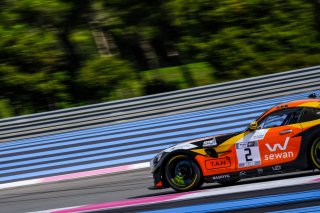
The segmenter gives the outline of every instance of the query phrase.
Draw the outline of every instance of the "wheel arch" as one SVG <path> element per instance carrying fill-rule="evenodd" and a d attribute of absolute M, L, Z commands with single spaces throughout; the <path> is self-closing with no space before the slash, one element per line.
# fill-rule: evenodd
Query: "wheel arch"
<path fill-rule="evenodd" d="M 311 148 L 313 144 L 315 141 L 320 140 L 320 125 L 315 125 L 317 126 L 312 127 L 309 129 L 303 131 L 302 134 L 301 144 L 300 151 L 299 155 L 298 160 L 300 160 L 304 159 L 304 161 L 307 165 L 308 168 L 312 168 L 312 162 L 310 154 Z"/>
<path fill-rule="evenodd" d="M 195 163 L 196 163 L 200 170 L 201 174 L 201 178 L 203 179 L 203 172 L 201 167 L 199 163 L 195 158 L 196 154 L 188 150 L 177 150 L 169 153 L 162 159 L 161 166 L 159 169 L 159 171 L 161 174 L 162 178 L 161 178 L 164 184 L 167 185 L 169 184 L 166 179 L 165 176 L 165 167 L 169 160 L 174 157 L 178 155 L 185 155 L 191 157 Z"/>
<path fill-rule="evenodd" d="M 315 143 L 319 141 L 320 139 L 320 133 L 315 137 L 314 137 L 312 141 L 308 143 L 308 148 L 307 150 L 308 154 L 307 159 L 309 167 L 310 168 L 314 169 L 317 167 L 314 164 L 313 160 L 312 159 L 312 147 L 314 144 Z"/>

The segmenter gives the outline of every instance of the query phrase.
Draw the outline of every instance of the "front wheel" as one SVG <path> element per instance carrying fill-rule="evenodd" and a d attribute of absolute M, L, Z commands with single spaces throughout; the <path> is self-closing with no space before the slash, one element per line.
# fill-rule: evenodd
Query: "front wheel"
<path fill-rule="evenodd" d="M 193 190 L 198 188 L 203 184 L 202 175 L 202 174 L 198 166 L 192 158 L 188 156 L 184 155 L 179 155 L 172 157 L 168 162 L 165 168 L 165 176 L 167 181 L 171 187 L 177 191 L 188 191 Z"/>
<path fill-rule="evenodd" d="M 320 139 L 317 139 L 312 145 L 310 150 L 310 154 L 311 160 L 312 163 L 315 168 L 320 169 Z"/>

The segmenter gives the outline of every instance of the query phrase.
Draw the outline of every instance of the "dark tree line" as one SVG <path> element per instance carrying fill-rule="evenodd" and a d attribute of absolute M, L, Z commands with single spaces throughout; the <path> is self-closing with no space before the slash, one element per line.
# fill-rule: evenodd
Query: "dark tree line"
<path fill-rule="evenodd" d="M 179 85 L 174 85 L 164 81 L 159 74 L 159 68 L 177 66 L 188 87 L 196 86 L 195 73 L 191 73 L 187 65 L 198 62 L 208 62 L 212 68 L 212 76 L 219 81 L 229 80 L 316 65 L 320 63 L 320 5 L 318 1 L 278 0 L 227 0 L 223 1 L 157 0 L 72 0 L 68 1 L 56 0 L 1 0 L 0 5 L 0 117 L 45 111 L 160 92 L 179 89 Z M 144 73 L 148 70 L 153 70 L 153 79 L 145 80 Z M 197 72 L 201 75 L 201 68 Z"/>

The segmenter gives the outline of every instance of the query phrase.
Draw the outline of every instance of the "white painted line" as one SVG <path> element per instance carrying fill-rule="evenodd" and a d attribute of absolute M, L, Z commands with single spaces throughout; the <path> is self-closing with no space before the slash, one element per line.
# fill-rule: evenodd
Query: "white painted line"
<path fill-rule="evenodd" d="M 143 162 L 145 163 L 134 164 L 129 167 L 132 169 L 136 169 L 149 168 L 150 167 L 150 163 L 148 162 Z"/>
<path fill-rule="evenodd" d="M 4 189 L 18 187 L 26 186 L 28 185 L 39 184 L 41 183 L 41 179 L 31 179 L 33 180 L 29 180 L 14 182 L 10 183 L 0 184 L 0 189 Z"/>
<path fill-rule="evenodd" d="M 67 210 L 73 208 L 79 208 L 83 206 L 76 206 L 74 207 L 60 208 L 47 210 L 32 212 L 25 212 L 28 213 L 50 213 L 56 211 L 63 210 Z"/>

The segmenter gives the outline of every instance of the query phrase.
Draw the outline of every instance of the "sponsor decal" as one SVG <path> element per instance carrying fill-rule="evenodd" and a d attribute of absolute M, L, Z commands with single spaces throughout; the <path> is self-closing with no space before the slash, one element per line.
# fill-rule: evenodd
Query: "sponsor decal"
<path fill-rule="evenodd" d="M 168 148 L 163 151 L 166 152 L 171 152 L 175 150 L 182 149 L 186 150 L 189 149 L 197 148 L 197 146 L 193 144 L 187 143 L 181 143 L 183 144 L 179 144 Z"/>
<path fill-rule="evenodd" d="M 280 171 L 282 169 L 280 165 L 275 165 L 277 166 L 273 166 L 272 169 L 274 171 Z"/>
<path fill-rule="evenodd" d="M 226 158 L 219 158 L 205 161 L 205 166 L 207 170 L 222 168 L 231 167 L 231 161 L 229 157 L 224 157 Z"/>
<path fill-rule="evenodd" d="M 230 178 L 230 175 L 228 174 L 224 175 L 213 176 L 212 179 L 215 180 L 228 179 Z"/>
<path fill-rule="evenodd" d="M 197 138 L 186 142 L 189 143 L 198 142 L 204 140 L 208 139 L 208 140 L 213 136 L 206 136 L 208 137 Z"/>
<path fill-rule="evenodd" d="M 247 142 L 241 142 L 236 144 L 236 149 L 245 149 L 245 148 L 258 146 L 258 141 L 251 141 Z"/>
<path fill-rule="evenodd" d="M 264 172 L 265 171 L 261 168 L 258 168 L 257 170 L 258 174 L 263 174 Z"/>
<path fill-rule="evenodd" d="M 271 160 L 276 160 L 283 159 L 292 158 L 294 157 L 294 153 L 291 151 L 287 152 L 286 152 L 271 154 L 267 154 L 263 157 L 266 157 L 264 158 L 266 161 Z"/>
<path fill-rule="evenodd" d="M 247 175 L 248 174 L 244 171 L 241 171 L 239 175 L 241 176 L 239 177 L 243 177 Z"/>
<path fill-rule="evenodd" d="M 256 141 L 263 140 L 265 137 L 268 131 L 268 129 L 260 129 L 262 130 L 258 130 L 251 132 L 240 139 L 238 142 Z"/>
<path fill-rule="evenodd" d="M 269 160 L 277 160 L 282 159 L 293 158 L 294 157 L 294 153 L 291 151 L 287 151 L 286 152 L 289 141 L 289 139 L 291 138 L 287 137 L 284 144 L 277 143 L 272 146 L 269 143 L 265 144 L 269 151 L 273 153 L 269 154 L 265 154 L 264 159 L 264 160 L 268 161 Z M 281 152 L 276 152 L 279 151 Z"/>
<path fill-rule="evenodd" d="M 242 149 L 247 148 L 247 143 L 243 142 L 239 142 L 241 143 L 237 143 L 236 146 L 237 149 Z"/>
<path fill-rule="evenodd" d="M 250 141 L 247 143 L 247 147 L 252 147 L 257 146 L 258 142 L 259 141 Z"/>
<path fill-rule="evenodd" d="M 213 140 L 207 140 L 203 142 L 203 147 L 217 146 L 217 143 L 215 138 L 211 139 Z"/>
<path fill-rule="evenodd" d="M 290 138 L 288 137 L 287 137 L 283 146 L 280 144 L 276 144 L 272 147 L 267 143 L 266 145 L 269 150 L 269 151 L 274 152 L 278 149 L 277 148 L 281 150 L 282 151 L 286 150 L 288 143 Z"/>
<path fill-rule="evenodd" d="M 252 135 L 251 140 L 263 140 L 268 130 L 269 129 L 264 129 L 260 130 L 256 130 L 254 134 Z"/>

